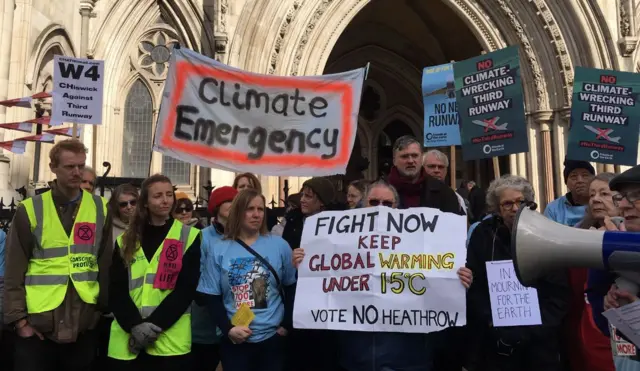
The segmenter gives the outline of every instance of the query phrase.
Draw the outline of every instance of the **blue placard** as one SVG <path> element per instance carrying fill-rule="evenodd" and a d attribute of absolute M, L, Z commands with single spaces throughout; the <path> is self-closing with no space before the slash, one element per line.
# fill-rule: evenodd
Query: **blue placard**
<path fill-rule="evenodd" d="M 455 92 L 454 76 L 452 63 L 441 65 L 428 67 L 423 70 L 422 91 L 425 112 L 424 131 L 424 147 L 430 147 L 461 145 L 458 111 Z"/>

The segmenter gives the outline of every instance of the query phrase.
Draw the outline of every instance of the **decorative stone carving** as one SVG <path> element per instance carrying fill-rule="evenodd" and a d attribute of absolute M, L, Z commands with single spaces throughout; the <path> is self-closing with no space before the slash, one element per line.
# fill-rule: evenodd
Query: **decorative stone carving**
<path fill-rule="evenodd" d="M 634 12 L 635 5 L 633 0 L 621 0 L 618 2 L 619 18 L 619 31 L 620 37 L 618 41 L 618 46 L 621 54 L 625 57 L 632 57 L 637 47 L 638 42 L 640 39 L 636 30 L 635 29 L 635 18 L 631 16 Z"/>
<path fill-rule="evenodd" d="M 546 94 L 547 88 L 540 65 L 529 38 L 526 33 L 518 18 L 505 0 L 496 0 L 504 14 L 507 16 L 522 44 L 526 56 L 531 68 L 534 80 L 536 95 L 537 110 L 549 110 L 549 105 L 548 98 Z"/>
<path fill-rule="evenodd" d="M 299 66 L 301 61 L 307 44 L 309 40 L 309 36 L 314 29 L 317 23 L 329 6 L 335 0 L 322 0 L 322 1 L 315 10 L 310 21 L 308 23 L 299 42 L 298 46 L 296 50 L 295 55 L 291 69 L 291 76 L 297 76 L 298 74 Z"/>
<path fill-rule="evenodd" d="M 139 53 L 137 61 L 138 67 L 148 72 L 156 79 L 164 79 L 168 71 L 170 57 L 173 47 L 178 44 L 178 40 L 162 30 L 158 30 L 152 33 L 147 33 L 146 37 L 139 43 Z"/>
<path fill-rule="evenodd" d="M 228 0 L 218 0 L 215 2 L 216 6 L 214 12 L 214 41 L 215 59 L 218 61 L 222 61 L 227 50 L 228 41 L 227 24 L 227 18 L 229 11 L 229 4 Z"/>
<path fill-rule="evenodd" d="M 564 96 L 565 100 L 564 104 L 569 104 L 571 100 L 572 89 L 574 77 L 574 69 L 570 54 L 562 32 L 545 0 L 528 0 L 535 5 L 536 11 L 543 20 L 545 24 L 545 28 L 551 39 L 551 45 L 555 48 L 556 56 L 560 64 L 560 70 L 563 80 Z"/>
<path fill-rule="evenodd" d="M 481 30 L 484 39 L 487 43 L 491 51 L 492 50 L 496 50 L 500 48 L 485 26 L 485 23 L 489 25 L 493 30 L 498 30 L 497 26 L 493 22 L 491 17 L 486 12 L 483 7 L 474 0 L 454 0 L 458 7 L 460 7 L 471 21 Z M 478 19 L 477 14 L 481 14 L 482 20 Z M 502 39 L 502 44 L 506 44 Z M 473 9 L 469 6 L 472 5 Z"/>
<path fill-rule="evenodd" d="M 268 74 L 274 74 L 276 70 L 279 59 L 280 53 L 284 38 L 287 34 L 288 28 L 295 18 L 302 6 L 302 0 L 296 0 L 288 10 L 284 19 L 279 29 L 279 31 L 276 37 L 275 45 L 270 57 L 270 63 L 268 71 Z"/>
<path fill-rule="evenodd" d="M 631 29 L 631 22 L 630 15 L 627 9 L 628 1 L 621 0 L 618 7 L 619 9 L 619 22 L 620 36 L 625 37 L 632 36 Z"/>

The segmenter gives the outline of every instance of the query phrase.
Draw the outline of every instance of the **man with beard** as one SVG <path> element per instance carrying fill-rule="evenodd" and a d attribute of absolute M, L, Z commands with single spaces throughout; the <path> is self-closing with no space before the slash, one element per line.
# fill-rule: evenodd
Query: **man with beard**
<path fill-rule="evenodd" d="M 589 200 L 589 184 L 595 173 L 593 166 L 589 162 L 565 159 L 563 175 L 569 192 L 548 204 L 545 209 L 544 214 L 550 219 L 567 226 L 575 226 L 578 222 L 584 218 L 586 206 Z"/>

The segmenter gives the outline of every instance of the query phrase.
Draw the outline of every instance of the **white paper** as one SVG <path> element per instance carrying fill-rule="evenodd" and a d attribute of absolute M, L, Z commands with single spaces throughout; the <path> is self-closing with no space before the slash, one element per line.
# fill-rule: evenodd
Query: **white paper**
<path fill-rule="evenodd" d="M 55 126 L 64 123 L 91 124 L 101 124 L 104 87 L 104 61 L 97 60 L 73 58 L 57 55 L 54 58 L 54 71 L 52 97 L 52 110 L 51 125 Z"/>
<path fill-rule="evenodd" d="M 466 262 L 466 217 L 429 208 L 417 208 L 398 210 L 385 207 L 375 207 L 336 212 L 324 212 L 306 219 L 301 244 L 305 251 L 305 259 L 300 263 L 294 310 L 294 328 L 301 328 L 383 332 L 404 332 L 425 333 L 439 331 L 452 326 L 466 325 L 466 292 L 456 273 Z M 431 258 L 441 259 L 439 267 L 432 263 L 430 269 L 427 264 Z"/>
<path fill-rule="evenodd" d="M 542 324 L 538 296 L 536 289 L 523 286 L 517 278 L 512 260 L 504 260 L 502 261 L 492 261 L 486 262 L 486 267 L 492 313 L 493 327 L 538 325 Z"/>
<path fill-rule="evenodd" d="M 608 319 L 610 323 L 627 337 L 631 342 L 637 346 L 640 346 L 640 301 L 637 301 L 630 304 L 617 308 L 612 308 L 604 312 L 603 315 Z"/>

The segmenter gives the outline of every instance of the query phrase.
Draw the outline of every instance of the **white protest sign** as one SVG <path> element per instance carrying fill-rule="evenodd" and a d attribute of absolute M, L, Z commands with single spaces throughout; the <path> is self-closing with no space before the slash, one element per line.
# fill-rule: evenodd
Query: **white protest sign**
<path fill-rule="evenodd" d="M 58 55 L 54 57 L 54 69 L 52 97 L 52 110 L 51 125 L 59 125 L 65 122 L 81 124 L 102 124 L 102 117 L 104 70 L 104 61 L 98 60 L 73 58 Z"/>
<path fill-rule="evenodd" d="M 640 301 L 636 301 L 632 303 L 624 305 L 618 308 L 612 308 L 604 312 L 603 316 L 608 319 L 610 324 L 621 332 L 636 346 L 640 346 Z M 619 346 L 616 350 L 626 353 L 630 353 L 629 347 Z M 617 338 L 622 339 L 616 336 Z"/>
<path fill-rule="evenodd" d="M 346 211 L 324 212 L 305 219 L 301 243 L 306 255 L 299 268 L 293 319 L 295 328 L 385 332 L 428 333 L 466 324 L 466 292 L 457 275 L 457 270 L 465 265 L 466 255 L 466 217 L 429 208 L 417 208 L 398 210 L 380 206 Z"/>
<path fill-rule="evenodd" d="M 523 286 L 517 278 L 512 260 L 504 260 L 502 261 L 490 261 L 486 262 L 486 268 L 492 314 L 493 327 L 521 326 L 532 325 L 538 325 L 542 324 L 538 297 L 536 289 Z"/>
<path fill-rule="evenodd" d="M 352 151 L 356 133 L 360 100 L 365 68 L 338 74 L 306 77 L 288 77 L 256 74 L 233 68 L 189 50 L 181 48 L 173 50 L 155 134 L 154 149 L 175 158 L 202 166 L 238 172 L 255 172 L 257 167 L 262 175 L 318 176 L 344 174 Z"/>

